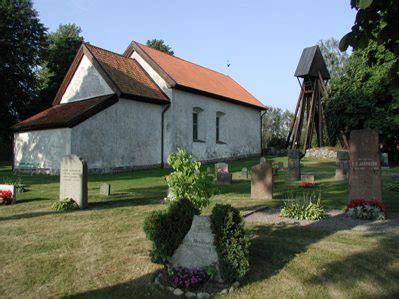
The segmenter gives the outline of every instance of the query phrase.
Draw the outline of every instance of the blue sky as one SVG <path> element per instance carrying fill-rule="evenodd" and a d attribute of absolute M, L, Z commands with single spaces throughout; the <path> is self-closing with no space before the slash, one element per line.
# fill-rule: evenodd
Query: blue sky
<path fill-rule="evenodd" d="M 132 39 L 145 44 L 147 39 L 158 38 L 163 39 L 174 49 L 175 55 L 231 76 L 267 106 L 278 107 L 294 111 L 299 91 L 297 80 L 293 75 L 303 48 L 316 44 L 319 40 L 334 37 L 339 39 L 350 30 L 355 18 L 355 11 L 350 9 L 350 0 L 252 1 L 203 1 L 180 1 L 70 0 L 57 1 L 51 0 L 34 0 L 34 7 L 39 13 L 41 20 L 50 31 L 56 30 L 59 24 L 74 23 L 80 26 L 86 41 L 103 48 L 120 53 L 127 47 Z M 231 64 L 229 69 L 226 65 L 228 60 Z"/>

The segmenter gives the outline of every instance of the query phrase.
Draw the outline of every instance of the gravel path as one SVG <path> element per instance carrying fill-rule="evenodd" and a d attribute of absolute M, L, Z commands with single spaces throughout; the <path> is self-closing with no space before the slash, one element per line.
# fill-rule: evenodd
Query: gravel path
<path fill-rule="evenodd" d="M 272 208 L 267 208 L 251 212 L 244 215 L 246 222 L 258 222 L 270 224 L 275 224 L 293 226 L 301 226 L 324 230 L 341 231 L 341 230 L 362 232 L 367 233 L 390 233 L 399 234 L 399 214 L 388 214 L 389 219 L 385 220 L 372 221 L 362 220 L 355 220 L 346 216 L 344 212 L 339 210 L 332 210 L 328 212 L 329 217 L 326 219 L 317 221 L 301 220 L 280 217 L 280 209 Z"/>

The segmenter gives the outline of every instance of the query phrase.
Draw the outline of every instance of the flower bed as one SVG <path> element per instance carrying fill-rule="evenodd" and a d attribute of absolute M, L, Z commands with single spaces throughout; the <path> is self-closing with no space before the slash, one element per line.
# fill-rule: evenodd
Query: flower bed
<path fill-rule="evenodd" d="M 358 199 L 354 199 L 349 202 L 345 211 L 348 216 L 354 219 L 369 220 L 384 220 L 387 216 L 387 212 L 385 207 L 380 200 L 375 199 L 371 200 Z"/>
<path fill-rule="evenodd" d="M 170 263 L 166 263 L 166 271 L 168 279 L 168 284 L 174 288 L 178 288 L 192 290 L 197 290 L 201 286 L 211 279 L 215 271 L 212 267 L 204 268 L 197 268 L 191 269 L 179 267 L 173 268 Z"/>
<path fill-rule="evenodd" d="M 316 184 L 312 182 L 308 182 L 304 181 L 306 182 L 300 182 L 298 186 L 301 188 L 313 188 L 315 185 Z"/>
<path fill-rule="evenodd" d="M 1 199 L 3 204 L 6 205 L 8 205 L 12 203 L 13 199 L 12 192 L 8 190 L 0 190 L 0 199 Z"/>

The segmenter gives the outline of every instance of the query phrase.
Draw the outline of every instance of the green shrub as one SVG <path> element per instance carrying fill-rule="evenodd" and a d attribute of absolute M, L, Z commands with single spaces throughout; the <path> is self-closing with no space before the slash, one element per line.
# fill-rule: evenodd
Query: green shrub
<path fill-rule="evenodd" d="M 212 177 L 205 171 L 200 171 L 201 163 L 197 161 L 193 161 L 192 157 L 182 148 L 178 148 L 177 152 L 171 154 L 168 158 L 168 162 L 174 171 L 166 178 L 170 191 L 167 200 L 172 201 L 178 200 L 182 198 L 185 198 L 189 200 L 197 207 L 201 209 L 209 204 L 209 199 L 212 194 Z"/>
<path fill-rule="evenodd" d="M 217 204 L 212 211 L 211 218 L 210 216 L 212 230 L 215 236 L 215 245 L 219 258 L 219 264 L 222 278 L 228 281 L 234 281 L 243 278 L 249 269 L 249 239 L 244 230 L 244 222 L 238 210 L 229 205 Z"/>
<path fill-rule="evenodd" d="M 73 199 L 69 198 L 65 198 L 65 199 L 57 201 L 52 204 L 52 208 L 57 211 L 64 211 L 75 210 L 80 208 L 79 206 Z"/>
<path fill-rule="evenodd" d="M 181 243 L 191 226 L 194 215 L 198 215 L 200 211 L 190 200 L 184 198 L 171 203 L 166 211 L 154 211 L 145 218 L 144 225 L 144 231 L 148 239 L 152 241 L 152 248 L 150 252 L 151 261 L 160 264 L 164 264 L 173 254 L 173 253 Z"/>
<path fill-rule="evenodd" d="M 281 210 L 281 216 L 301 220 L 318 220 L 323 219 L 327 217 L 325 209 L 321 206 L 321 195 L 317 196 L 313 193 L 307 194 L 309 195 L 304 194 L 304 199 L 297 201 L 285 201 L 282 209 Z"/>

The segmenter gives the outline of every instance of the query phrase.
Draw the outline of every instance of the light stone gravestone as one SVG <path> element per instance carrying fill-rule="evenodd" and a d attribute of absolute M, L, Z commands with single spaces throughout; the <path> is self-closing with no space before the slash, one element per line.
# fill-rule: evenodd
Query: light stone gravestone
<path fill-rule="evenodd" d="M 345 151 L 338 151 L 337 153 L 336 166 L 335 179 L 338 180 L 343 180 L 347 178 L 349 171 L 349 152 Z"/>
<path fill-rule="evenodd" d="M 381 183 L 381 167 L 379 151 L 379 138 L 377 130 L 369 129 L 362 130 L 355 130 L 350 133 L 350 158 L 349 181 L 349 200 L 356 199 L 363 199 L 367 200 L 372 199 L 377 199 L 382 200 Z"/>
<path fill-rule="evenodd" d="M 262 163 L 255 166 L 251 168 L 251 199 L 272 199 L 273 187 L 273 178 L 272 167 L 267 163 Z"/>
<path fill-rule="evenodd" d="M 68 155 L 63 158 L 61 162 L 60 175 L 60 200 L 67 198 L 71 198 L 79 205 L 81 209 L 87 208 L 88 204 L 87 176 L 87 163 L 79 157 L 75 155 Z"/>
<path fill-rule="evenodd" d="M 314 183 L 315 181 L 315 176 L 313 175 L 301 175 L 301 181 L 304 182 L 309 182 Z"/>
<path fill-rule="evenodd" d="M 215 266 L 216 270 L 215 279 L 220 281 L 219 262 L 217 252 L 214 243 L 214 236 L 211 229 L 210 218 L 206 216 L 199 216 L 195 215 L 190 229 L 179 246 L 174 253 L 170 261 L 174 267 L 195 268 L 202 268 L 210 266 Z"/>
<path fill-rule="evenodd" d="M 248 179 L 248 169 L 246 168 L 242 168 L 240 175 L 240 178 L 244 179 Z"/>
<path fill-rule="evenodd" d="M 15 204 L 16 202 L 16 190 L 15 185 L 0 184 L 0 190 L 9 191 L 12 193 L 12 199 L 11 204 Z"/>
<path fill-rule="evenodd" d="M 297 150 L 288 150 L 288 175 L 290 179 L 299 180 L 301 177 L 300 155 L 300 152 Z"/>
<path fill-rule="evenodd" d="M 384 167 L 389 167 L 388 153 L 381 153 L 381 166 Z"/>
<path fill-rule="evenodd" d="M 260 163 L 259 161 L 260 165 L 262 163 L 266 163 L 267 161 L 268 160 L 264 157 L 261 157 L 260 159 Z"/>
<path fill-rule="evenodd" d="M 100 188 L 100 195 L 107 196 L 109 196 L 111 193 L 111 185 L 107 183 L 101 183 Z"/>

